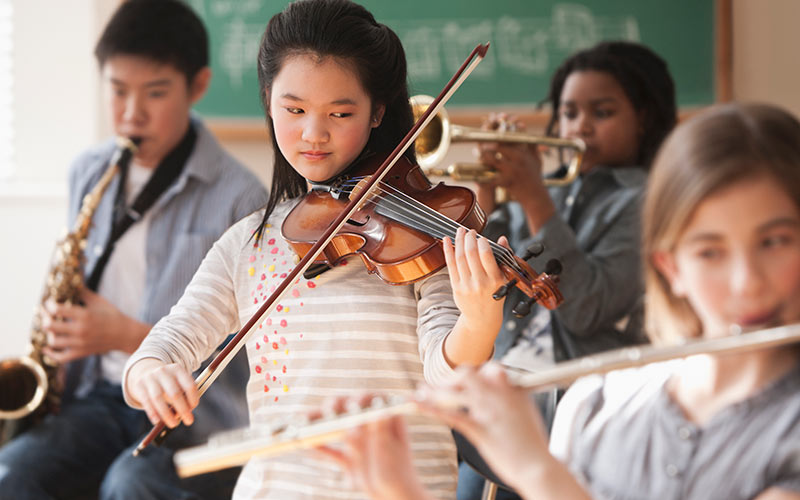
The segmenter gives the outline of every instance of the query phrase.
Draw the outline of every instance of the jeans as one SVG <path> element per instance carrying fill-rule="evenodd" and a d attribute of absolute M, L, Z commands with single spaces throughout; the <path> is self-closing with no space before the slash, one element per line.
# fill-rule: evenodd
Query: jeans
<path fill-rule="evenodd" d="M 174 451 L 167 448 L 150 446 L 138 457 L 132 457 L 131 453 L 149 426 L 144 413 L 130 408 L 124 402 L 120 387 L 101 382 L 84 398 L 75 400 L 64 406 L 58 415 L 50 415 L 40 424 L 9 442 L 0 449 L 0 500 L 55 499 L 170 499 L 229 498 L 239 470 L 227 472 L 223 481 L 211 485 L 223 487 L 223 492 L 207 488 L 208 478 L 201 478 L 203 497 L 188 490 L 190 483 L 177 478 L 172 461 Z"/>

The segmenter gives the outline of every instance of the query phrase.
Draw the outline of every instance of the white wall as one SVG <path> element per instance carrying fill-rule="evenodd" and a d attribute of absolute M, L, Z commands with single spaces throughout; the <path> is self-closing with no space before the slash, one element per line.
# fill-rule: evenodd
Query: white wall
<path fill-rule="evenodd" d="M 92 53 L 96 37 L 119 0 L 12 0 L 14 5 L 15 125 L 15 175 L 11 181 L 0 181 L 0 269 L 3 279 L 0 289 L 0 317 L 4 318 L 0 338 L 0 358 L 23 353 L 28 343 L 28 329 L 33 311 L 38 302 L 51 253 L 58 235 L 64 230 L 65 182 L 67 164 L 78 152 L 108 134 L 109 129 L 102 112 L 98 92 L 98 78 Z M 793 26 L 800 17 L 800 3 L 793 0 L 733 0 L 733 92 L 736 99 L 765 101 L 781 104 L 800 116 L 800 70 L 794 50 L 800 43 L 800 35 Z M 224 145 L 265 182 L 269 181 L 270 149 L 264 140 L 227 140 Z M 447 160 L 460 160 L 469 157 L 470 146 L 462 145 L 453 149 Z"/>
<path fill-rule="evenodd" d="M 13 0 L 14 43 L 13 47 L 15 152 L 12 179 L 0 182 L 0 232 L 3 242 L 0 246 L 0 271 L 4 278 L 0 293 L 0 316 L 5 319 L 0 339 L 0 357 L 25 352 L 29 339 L 29 325 L 40 296 L 43 282 L 55 241 L 65 228 L 66 168 L 70 159 L 88 144 L 95 142 L 98 136 L 98 82 L 94 62 L 91 56 L 97 27 L 106 21 L 102 14 L 109 10 L 108 1 L 94 0 L 55 2 L 48 0 Z"/>

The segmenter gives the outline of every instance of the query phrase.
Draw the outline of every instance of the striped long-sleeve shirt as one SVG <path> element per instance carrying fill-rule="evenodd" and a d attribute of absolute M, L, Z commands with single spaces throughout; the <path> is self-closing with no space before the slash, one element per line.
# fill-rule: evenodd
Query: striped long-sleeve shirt
<path fill-rule="evenodd" d="M 423 379 L 435 384 L 452 374 L 443 354 L 443 342 L 459 316 L 446 271 L 411 285 L 391 286 L 368 274 L 357 256 L 311 280 L 299 278 L 246 344 L 250 368 L 247 396 L 251 426 L 289 420 L 318 408 L 326 397 L 367 392 L 408 396 Z M 147 356 L 194 369 L 227 334 L 243 326 L 299 260 L 280 234 L 280 224 L 294 203 L 279 204 L 271 218 L 272 223 L 257 246 L 251 236 L 264 213 L 257 213 L 238 222 L 212 248 L 179 303 L 155 326 L 127 366 Z M 233 498 L 302 499 L 361 499 L 365 495 L 351 489 L 336 466 L 309 452 L 299 452 L 270 459 L 253 459 L 244 467 Z M 454 498 L 456 475 L 455 449 L 448 427 L 425 417 L 415 417 L 409 421 L 409 435 L 415 464 L 426 486 L 440 498 Z"/>

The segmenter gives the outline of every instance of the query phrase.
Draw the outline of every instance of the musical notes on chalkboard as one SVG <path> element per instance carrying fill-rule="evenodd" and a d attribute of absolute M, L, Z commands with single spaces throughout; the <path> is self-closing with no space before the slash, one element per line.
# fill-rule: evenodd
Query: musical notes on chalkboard
<path fill-rule="evenodd" d="M 452 100 L 452 107 L 533 106 L 546 95 L 550 77 L 561 62 L 574 52 L 608 39 L 637 41 L 647 44 L 665 57 L 676 80 L 679 101 L 683 106 L 713 102 L 713 0 L 671 0 L 667 2 L 632 2 L 628 0 L 493 0 L 489 3 L 476 0 L 404 0 L 397 2 L 382 0 L 356 0 L 372 12 L 378 21 L 391 27 L 402 40 L 407 56 L 411 93 L 435 94 L 477 43 L 490 42 L 491 48 L 486 58 Z M 195 107 L 204 116 L 263 118 L 258 89 L 256 65 L 261 36 L 270 18 L 287 6 L 290 0 L 186 0 L 205 22 L 209 32 L 213 78 L 207 96 Z M 681 37 L 674 37 L 677 25 L 681 30 Z"/>

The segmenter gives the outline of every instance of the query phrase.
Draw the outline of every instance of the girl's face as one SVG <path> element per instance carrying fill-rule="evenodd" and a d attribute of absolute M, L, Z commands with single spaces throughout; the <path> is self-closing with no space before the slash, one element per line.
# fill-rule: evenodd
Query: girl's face
<path fill-rule="evenodd" d="M 559 135 L 563 138 L 580 138 L 586 143 L 587 149 L 582 162 L 582 171 L 587 172 L 596 165 L 613 166 L 626 166 L 635 165 L 642 133 L 641 121 L 639 115 L 615 78 L 606 72 L 588 70 L 572 72 L 565 81 L 560 98 L 558 124 Z"/>
<path fill-rule="evenodd" d="M 379 126 L 383 113 L 383 106 L 372 115 L 372 102 L 355 73 L 344 63 L 328 56 L 321 60 L 316 55 L 296 55 L 286 59 L 274 80 L 269 97 L 269 112 L 277 142 L 282 154 L 297 172 L 308 180 L 319 182 L 327 180 L 337 175 L 359 155 L 367 143 L 371 129 Z"/>
<path fill-rule="evenodd" d="M 772 177 L 766 175 L 738 182 L 710 196 L 700 204 L 679 239 L 673 252 L 660 253 L 654 256 L 654 263 L 670 283 L 673 294 L 686 298 L 700 319 L 706 337 L 727 335 L 733 324 L 749 329 L 765 328 L 800 321 L 800 209 Z"/>

